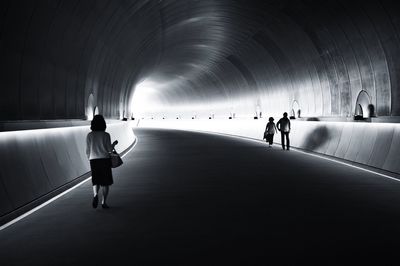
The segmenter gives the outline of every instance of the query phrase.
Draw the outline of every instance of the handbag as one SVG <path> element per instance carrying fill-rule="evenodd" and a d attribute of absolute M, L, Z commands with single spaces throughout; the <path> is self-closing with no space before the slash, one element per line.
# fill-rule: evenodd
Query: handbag
<path fill-rule="evenodd" d="M 263 139 L 267 139 L 268 133 L 266 129 L 263 135 Z"/>
<path fill-rule="evenodd" d="M 120 156 L 115 150 L 115 148 L 110 154 L 111 168 L 116 168 L 123 164 L 123 162 Z"/>

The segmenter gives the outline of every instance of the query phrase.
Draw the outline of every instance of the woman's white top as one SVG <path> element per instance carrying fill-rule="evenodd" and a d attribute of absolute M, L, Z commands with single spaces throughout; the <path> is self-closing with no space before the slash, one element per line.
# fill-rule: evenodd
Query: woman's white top
<path fill-rule="evenodd" d="M 86 149 L 86 153 L 89 160 L 95 159 L 99 159 L 110 158 L 109 154 L 112 150 L 112 148 L 110 134 L 106 132 L 102 131 L 91 131 L 87 136 L 86 140 L 87 144 Z"/>

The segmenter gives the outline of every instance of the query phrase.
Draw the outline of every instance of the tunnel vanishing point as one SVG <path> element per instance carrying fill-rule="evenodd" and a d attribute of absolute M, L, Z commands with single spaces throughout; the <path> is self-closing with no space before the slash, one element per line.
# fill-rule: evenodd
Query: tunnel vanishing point
<path fill-rule="evenodd" d="M 131 128 L 152 127 L 208 131 L 261 140 L 268 117 L 274 117 L 276 123 L 284 111 L 288 113 L 292 122 L 291 143 L 294 148 L 385 174 L 397 179 L 400 173 L 400 5 L 393 1 L 377 0 L 373 1 L 251 0 L 35 0 L 7 0 L 0 3 L 0 49 L 1 57 L 0 93 L 0 226 L 73 186 L 90 176 L 90 169 L 83 148 L 90 121 L 95 114 L 103 114 L 109 125 L 107 129 L 118 142 L 119 152 L 128 151 L 136 140 Z"/>

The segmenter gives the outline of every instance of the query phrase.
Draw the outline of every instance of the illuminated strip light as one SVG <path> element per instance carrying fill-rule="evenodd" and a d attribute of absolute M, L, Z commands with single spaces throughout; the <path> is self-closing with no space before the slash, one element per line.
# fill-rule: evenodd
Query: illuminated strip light
<path fill-rule="evenodd" d="M 377 172 L 357 166 L 344 162 L 334 159 L 323 156 L 302 151 L 295 147 L 294 151 L 311 156 L 330 161 L 347 166 L 370 173 L 383 177 L 399 182 L 400 182 L 400 180 L 391 176 Z M 190 131 L 202 133 L 213 134 L 215 135 L 226 136 L 243 140 L 251 141 L 259 144 L 263 143 L 264 145 L 264 142 L 260 140 L 247 137 L 244 137 L 236 135 L 230 135 L 232 134 L 214 132 L 198 130 L 188 130 Z"/>
<path fill-rule="evenodd" d="M 29 211 L 23 214 L 9 222 L 1 226 L 0 227 L 0 231 L 5 229 L 10 226 L 26 217 L 44 207 L 54 201 L 73 190 L 89 180 L 92 176 L 91 176 L 76 185 L 71 188 L 52 198 L 36 207 Z M 135 135 L 136 140 L 132 146 L 125 154 L 121 156 L 122 158 L 126 156 L 136 145 L 138 141 L 138 139 Z"/>

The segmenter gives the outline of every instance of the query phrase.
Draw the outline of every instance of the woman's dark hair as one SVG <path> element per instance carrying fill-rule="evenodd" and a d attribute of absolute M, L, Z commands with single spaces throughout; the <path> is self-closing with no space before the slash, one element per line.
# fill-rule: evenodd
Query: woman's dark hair
<path fill-rule="evenodd" d="M 270 117 L 269 120 L 270 121 L 272 122 L 273 120 L 274 122 L 274 118 L 272 117 Z"/>
<path fill-rule="evenodd" d="M 90 129 L 93 131 L 105 131 L 106 127 L 106 123 L 103 116 L 101 115 L 95 115 L 93 118 L 92 122 L 91 120 L 91 125 Z"/>

